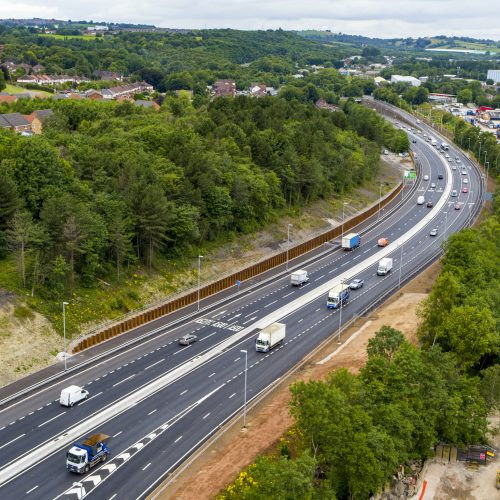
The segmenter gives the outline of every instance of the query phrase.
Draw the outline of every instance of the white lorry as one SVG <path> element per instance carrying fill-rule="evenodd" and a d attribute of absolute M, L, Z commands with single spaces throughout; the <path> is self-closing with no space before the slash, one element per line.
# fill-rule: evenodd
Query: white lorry
<path fill-rule="evenodd" d="M 291 285 L 294 286 L 301 286 L 309 282 L 309 279 L 307 270 L 298 270 L 291 273 Z"/>
<path fill-rule="evenodd" d="M 350 295 L 350 287 L 346 284 L 340 283 L 329 290 L 327 298 L 327 306 L 330 310 L 330 308 L 337 308 L 342 305 L 349 299 Z"/>
<path fill-rule="evenodd" d="M 80 387 L 75 385 L 68 386 L 70 387 L 62 389 L 60 396 L 60 401 L 59 399 L 60 404 L 64 406 L 71 407 L 76 403 L 80 401 L 84 400 L 88 398 L 89 392 Z"/>
<path fill-rule="evenodd" d="M 377 275 L 382 276 L 388 274 L 391 270 L 393 266 L 393 259 L 391 258 L 385 257 L 387 258 L 382 258 L 379 262 L 378 268 L 377 271 Z"/>
<path fill-rule="evenodd" d="M 259 352 L 267 352 L 285 339 L 286 331 L 286 324 L 280 323 L 272 323 L 260 331 L 258 336 L 255 341 L 256 351 Z"/>

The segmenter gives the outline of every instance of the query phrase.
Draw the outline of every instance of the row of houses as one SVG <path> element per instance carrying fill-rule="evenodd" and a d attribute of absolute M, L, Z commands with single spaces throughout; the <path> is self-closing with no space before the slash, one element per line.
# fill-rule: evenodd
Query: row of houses
<path fill-rule="evenodd" d="M 44 85 L 48 86 L 65 84 L 69 82 L 70 83 L 78 84 L 86 82 L 90 82 L 90 79 L 82 76 L 56 75 L 35 74 L 30 74 L 17 79 L 17 83 L 22 84 L 29 84 Z"/>
<path fill-rule="evenodd" d="M 4 129 L 9 129 L 25 135 L 38 134 L 42 134 L 43 124 L 47 117 L 51 116 L 54 112 L 50 109 L 46 109 L 42 110 L 37 110 L 28 115 L 24 115 L 17 112 L 14 113 L 0 114 L 0 127 Z"/>
<path fill-rule="evenodd" d="M 251 86 L 248 90 L 241 91 L 237 91 L 236 82 L 229 79 L 224 79 L 222 80 L 218 80 L 212 85 L 207 87 L 212 97 L 234 97 L 237 95 L 247 95 L 255 97 L 260 97 L 268 95 L 277 95 L 277 90 L 273 87 L 269 87 L 265 85 L 261 84 Z"/>
<path fill-rule="evenodd" d="M 154 88 L 153 86 L 145 82 L 137 82 L 128 84 L 104 89 L 99 90 L 91 89 L 83 93 L 84 97 L 95 100 L 115 100 L 121 97 L 131 97 L 136 94 L 148 93 L 153 92 Z"/>

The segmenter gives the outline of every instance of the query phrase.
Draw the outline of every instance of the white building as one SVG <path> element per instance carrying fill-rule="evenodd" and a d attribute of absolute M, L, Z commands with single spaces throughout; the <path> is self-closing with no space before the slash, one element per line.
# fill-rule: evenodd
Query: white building
<path fill-rule="evenodd" d="M 493 80 L 495 84 L 496 84 L 500 83 L 500 70 L 488 70 L 487 73 L 487 79 L 489 79 Z"/>
<path fill-rule="evenodd" d="M 422 82 L 418 79 L 411 76 L 393 75 L 391 77 L 391 83 L 398 83 L 402 82 L 405 83 L 409 83 L 413 86 L 417 87 L 421 85 Z"/>

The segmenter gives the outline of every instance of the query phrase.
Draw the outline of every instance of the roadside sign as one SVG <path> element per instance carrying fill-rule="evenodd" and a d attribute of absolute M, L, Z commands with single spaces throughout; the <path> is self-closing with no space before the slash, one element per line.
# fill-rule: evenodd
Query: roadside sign
<path fill-rule="evenodd" d="M 405 178 L 410 179 L 416 179 L 417 175 L 416 171 L 414 170 L 405 170 L 404 175 Z"/>

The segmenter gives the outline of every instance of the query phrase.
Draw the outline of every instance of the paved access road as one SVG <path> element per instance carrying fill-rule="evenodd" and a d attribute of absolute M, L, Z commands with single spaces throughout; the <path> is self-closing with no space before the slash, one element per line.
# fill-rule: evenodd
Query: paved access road
<path fill-rule="evenodd" d="M 408 130 L 421 168 L 417 189 L 397 211 L 363 234 L 361 246 L 353 252 L 342 252 L 335 246 L 325 249 L 324 256 L 307 265 L 311 282 L 300 288 L 291 288 L 287 274 L 206 313 L 201 312 L 174 328 L 166 326 L 150 339 L 31 395 L 0 411 L 0 498 L 79 498 L 83 495 L 95 498 L 142 498 L 158 480 L 176 467 L 225 422 L 242 409 L 244 396 L 245 359 L 247 363 L 247 396 L 249 401 L 274 383 L 326 338 L 339 332 L 339 326 L 368 308 L 436 257 L 446 236 L 467 225 L 482 195 L 480 175 L 459 151 L 451 149 L 448 155 L 460 158 L 468 175 L 451 168 L 456 162 L 448 162 L 417 131 L 429 133 L 421 124 L 412 124 L 416 131 Z M 96 431 L 111 435 L 111 458 L 103 465 L 98 465 L 85 476 L 76 476 L 65 471 L 65 453 L 72 443 Z M 287 324 L 287 335 L 284 343 L 268 354 L 255 352 L 254 341 L 258 329 L 278 320 Z M 343 279 L 348 281 L 355 277 L 364 278 L 364 287 L 351 292 L 349 303 L 340 310 L 326 309 L 326 296 L 329 288 Z M 60 407 L 58 398 L 61 388 L 71 384 L 83 385 L 90 393 L 90 399 L 71 408 Z M 377 261 L 386 254 L 394 258 L 394 268 L 388 276 L 376 276 Z M 187 333 L 198 335 L 198 341 L 188 347 L 179 347 L 176 339 Z M 419 194 L 435 204 L 433 208 L 415 204 Z M 390 240 L 389 246 L 382 249 L 376 245 L 382 235 Z M 438 236 L 429 236 L 431 228 L 438 228 Z M 468 193 L 461 193 L 466 178 Z M 449 197 L 453 189 L 459 192 L 456 198 Z M 72 485 L 79 480 L 82 486 Z"/>

